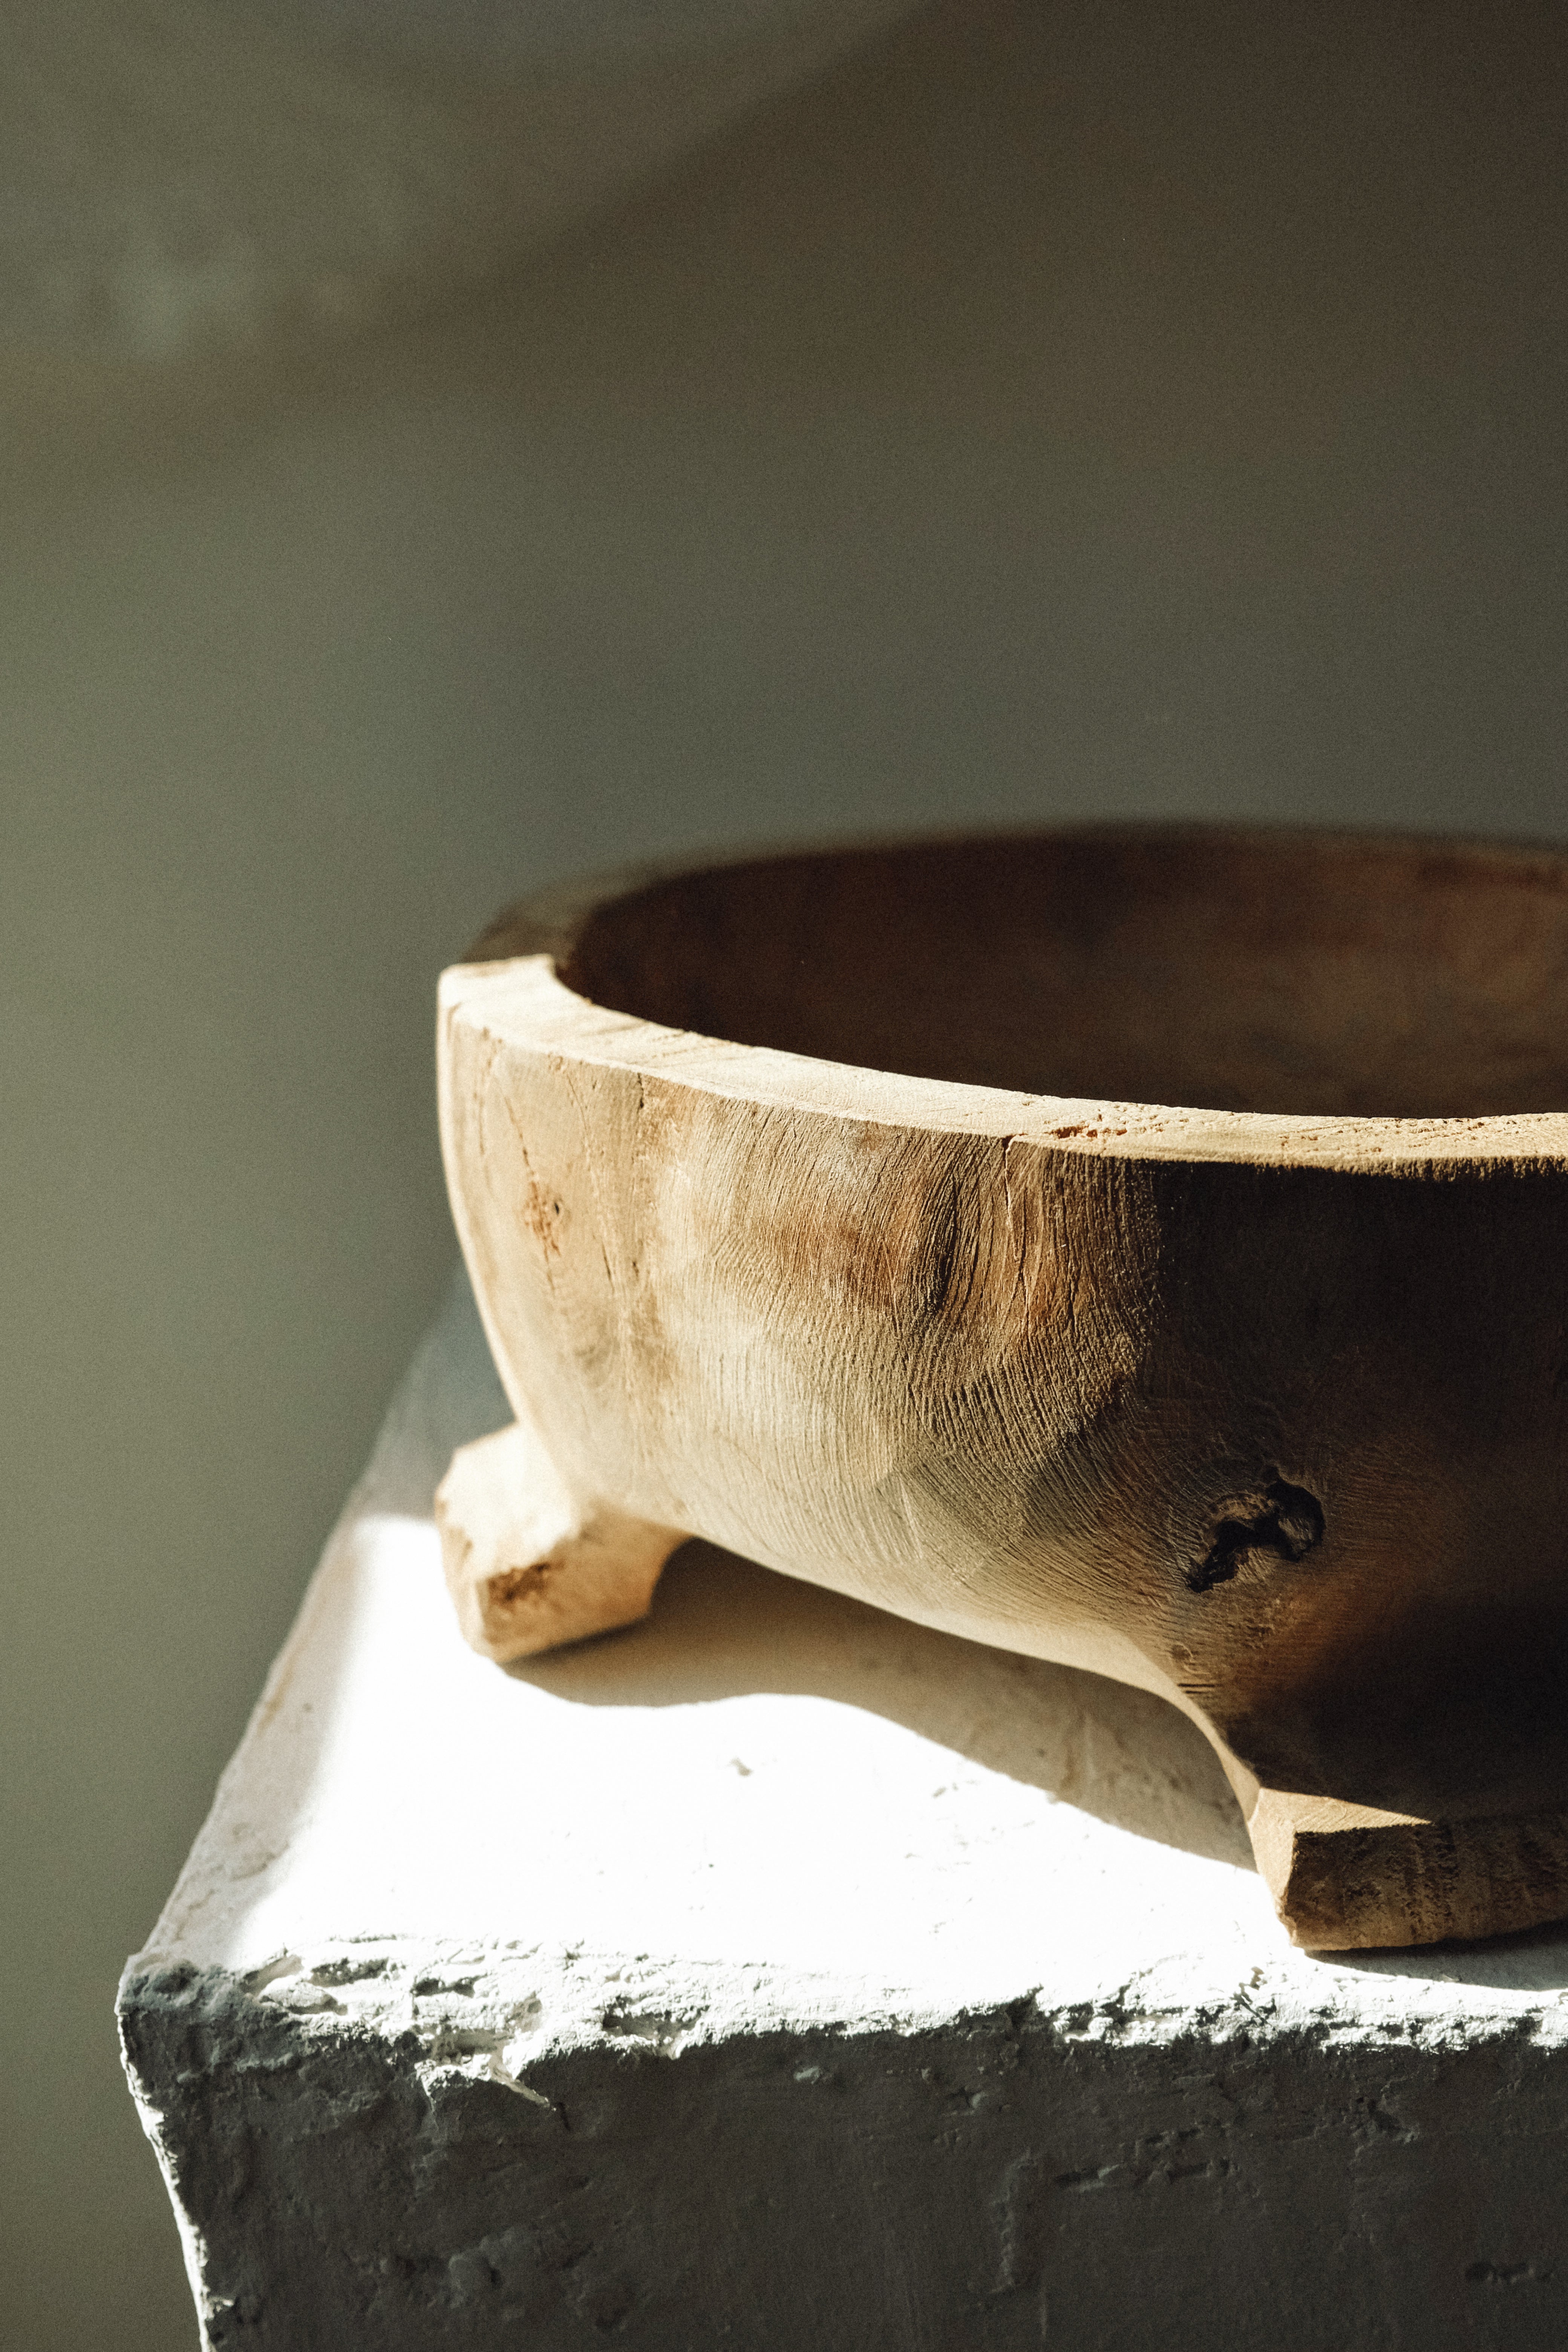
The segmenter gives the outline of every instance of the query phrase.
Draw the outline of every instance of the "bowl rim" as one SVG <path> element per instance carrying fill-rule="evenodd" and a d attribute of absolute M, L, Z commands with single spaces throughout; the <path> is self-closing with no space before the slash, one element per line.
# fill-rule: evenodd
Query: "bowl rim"
<path fill-rule="evenodd" d="M 1034 1145 L 1077 1155 L 1326 1169 L 1369 1175 L 1568 1169 L 1568 1111 L 1415 1118 L 1216 1110 L 1171 1104 L 1027 1093 L 972 1082 L 924 1078 L 776 1048 L 740 1044 L 604 1007 L 569 987 L 559 971 L 591 914 L 658 883 L 787 859 L 1033 838 L 1225 844 L 1459 854 L 1482 863 L 1551 862 L 1568 888 L 1568 846 L 1550 841 L 1475 835 L 1239 823 L 1118 820 L 1026 825 L 1013 823 L 771 843 L 642 862 L 552 885 L 503 908 L 463 958 L 442 971 L 438 987 L 440 1032 L 461 1020 L 510 1050 L 561 1056 L 720 1097 L 847 1121 Z"/>

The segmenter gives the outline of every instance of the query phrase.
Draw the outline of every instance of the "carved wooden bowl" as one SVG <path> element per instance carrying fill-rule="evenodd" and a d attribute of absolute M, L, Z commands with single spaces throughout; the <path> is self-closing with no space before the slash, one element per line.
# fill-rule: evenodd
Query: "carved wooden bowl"
<path fill-rule="evenodd" d="M 1568 1913 L 1568 855 L 1505 845 L 1294 833 L 1121 827 L 765 857 L 555 896 L 507 915 L 441 985 L 441 1112 L 451 1199 L 516 1428 L 458 1455 L 440 1500 L 448 1570 L 470 1639 L 502 1659 L 641 1615 L 668 1551 L 692 1534 L 942 1629 L 1114 1675 L 1162 1694 L 1199 1723 L 1225 1762 L 1286 1925 L 1310 1947 L 1404 1943 L 1518 1928 Z"/>

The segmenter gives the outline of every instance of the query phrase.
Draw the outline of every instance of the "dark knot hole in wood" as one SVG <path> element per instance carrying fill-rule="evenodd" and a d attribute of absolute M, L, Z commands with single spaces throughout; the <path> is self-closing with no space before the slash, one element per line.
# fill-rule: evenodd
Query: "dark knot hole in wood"
<path fill-rule="evenodd" d="M 1255 1549 L 1268 1549 L 1294 1563 L 1322 1541 L 1326 1524 L 1321 1502 L 1309 1489 L 1277 1477 L 1258 1493 L 1238 1499 L 1218 1523 L 1208 1552 L 1186 1570 L 1186 1580 L 1193 1591 L 1203 1593 L 1235 1577 L 1245 1555 Z"/>
<path fill-rule="evenodd" d="M 538 1598 L 553 1574 L 557 1572 L 557 1563 L 549 1559 L 542 1559 L 529 1566 L 509 1569 L 488 1579 L 489 1599 L 493 1606 L 504 1608 Z"/>

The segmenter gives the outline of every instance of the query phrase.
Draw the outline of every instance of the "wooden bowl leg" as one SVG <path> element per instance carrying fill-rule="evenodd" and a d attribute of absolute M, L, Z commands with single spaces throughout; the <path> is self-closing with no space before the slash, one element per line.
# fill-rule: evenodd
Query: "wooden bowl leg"
<path fill-rule="evenodd" d="M 685 1536 L 603 1506 L 579 1503 L 567 1490 L 537 1431 L 521 1423 L 457 1450 L 435 1500 L 446 1575 L 464 1636 L 479 1654 L 500 1664 L 629 1624 L 647 1615 L 662 1566 Z"/>
<path fill-rule="evenodd" d="M 1487 1937 L 1538 1926 L 1568 1916 L 1568 1811 L 1426 1819 L 1264 1788 L 1250 1809 L 1247 1820 L 1257 1862 L 1293 1942 L 1309 1949 L 1335 1950 L 1402 1946 Z"/>

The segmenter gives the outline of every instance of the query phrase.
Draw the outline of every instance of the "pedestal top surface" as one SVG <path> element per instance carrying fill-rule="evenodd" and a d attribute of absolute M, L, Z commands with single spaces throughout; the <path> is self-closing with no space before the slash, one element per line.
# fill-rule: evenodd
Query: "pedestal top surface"
<path fill-rule="evenodd" d="M 1093 1677 L 951 1639 L 696 1544 L 675 1555 L 644 1625 L 502 1671 L 466 1649 L 448 1608 L 429 1499 L 452 1447 L 509 1418 L 462 1282 L 413 1364 L 148 1950 L 138 1963 L 181 1961 L 231 1971 L 297 2013 L 416 2032 L 433 2062 L 491 2071 L 527 2093 L 526 2066 L 543 2052 L 619 2034 L 665 2048 L 773 2027 L 923 2025 L 1017 2000 L 1089 2035 L 1163 2039 L 1195 2027 L 1465 2042 L 1488 2032 L 1568 2039 L 1568 1930 L 1479 1945 L 1328 1958 L 1292 1951 L 1274 1918 L 1229 1792 L 1198 1733 L 1158 1700 Z"/>

